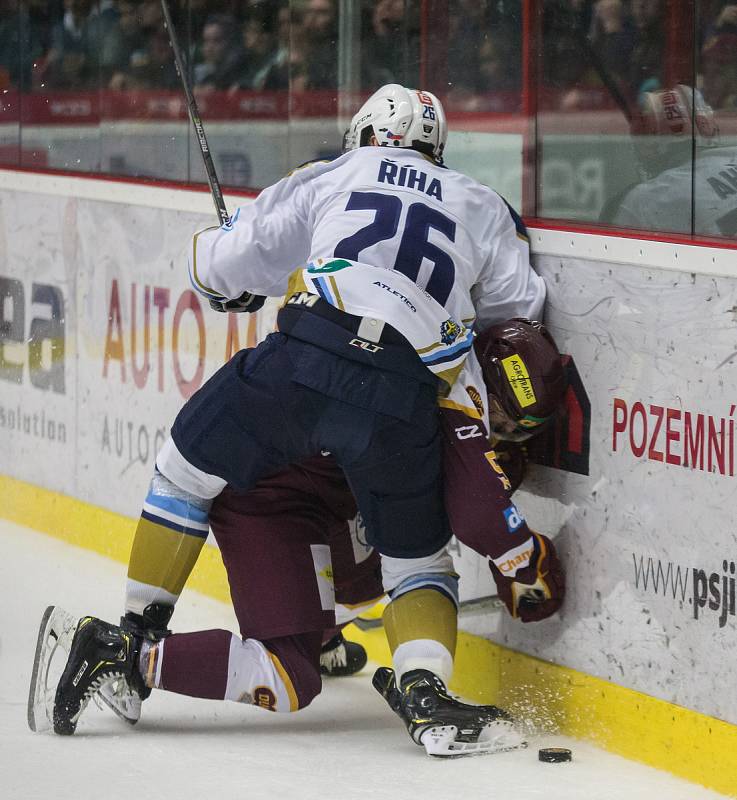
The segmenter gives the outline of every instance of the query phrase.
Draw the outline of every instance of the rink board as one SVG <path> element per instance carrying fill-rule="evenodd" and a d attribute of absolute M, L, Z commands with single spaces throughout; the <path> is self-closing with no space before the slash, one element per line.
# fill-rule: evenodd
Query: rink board
<path fill-rule="evenodd" d="M 472 701 L 505 705 L 538 732 L 558 732 L 590 741 L 624 757 L 644 763 L 734 797 L 737 780 L 737 730 L 735 726 L 563 666 L 543 661 L 465 632 L 460 632 L 456 651 L 455 670 L 451 690 Z M 3 506 L 3 516 L 63 540 L 125 563 L 129 553 L 136 521 L 69 497 L 0 475 L 0 493 L 10 501 Z M 229 598 L 224 567 L 216 549 L 205 547 L 187 586 L 227 603 Z M 350 639 L 363 643 L 373 663 L 390 664 L 390 655 L 383 629 L 362 631 L 353 626 L 347 631 Z"/>
<path fill-rule="evenodd" d="M 518 502 L 532 526 L 555 537 L 570 574 L 567 604 L 559 619 L 529 628 L 500 615 L 492 624 L 473 627 L 516 653 L 525 653 L 630 694 L 641 704 L 653 698 L 684 708 L 671 716 L 701 721 L 700 714 L 737 724 L 737 690 L 728 667 L 735 659 L 734 563 L 737 559 L 734 462 L 735 310 L 735 251 L 534 230 L 535 263 L 549 285 L 548 321 L 562 350 L 575 358 L 590 402 L 588 475 L 537 466 Z M 0 172 L 0 235 L 2 310 L 0 369 L 0 473 L 58 494 L 43 506 L 80 503 L 80 511 L 55 516 L 56 534 L 125 561 L 133 528 L 159 446 L 180 404 L 237 348 L 261 339 L 273 326 L 273 308 L 248 318 L 214 316 L 186 286 L 186 247 L 191 231 L 213 221 L 208 194 L 113 182 Z M 484 596 L 492 586 L 484 566 L 467 553 L 461 560 L 463 597 Z M 678 721 L 669 730 L 648 732 L 648 739 L 661 741 L 665 770 Z M 35 500 L 13 512 L 15 520 L 48 531 L 53 524 L 31 523 Z M 488 671 L 459 671 L 462 680 L 488 682 Z M 215 573 L 210 567 L 199 588 L 217 594 Z M 204 561 L 218 563 L 217 552 L 207 549 Z"/>

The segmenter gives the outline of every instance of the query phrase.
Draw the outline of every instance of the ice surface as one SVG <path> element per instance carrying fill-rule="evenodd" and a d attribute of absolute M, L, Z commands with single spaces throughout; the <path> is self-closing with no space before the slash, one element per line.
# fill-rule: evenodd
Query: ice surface
<path fill-rule="evenodd" d="M 494 800 L 652 800 L 658 796 L 674 800 L 713 800 L 722 796 L 564 737 L 542 737 L 524 751 L 450 761 L 431 759 L 412 743 L 401 725 L 370 685 L 370 669 L 352 678 L 332 679 L 310 707 L 294 715 L 276 715 L 255 708 L 155 692 L 144 705 L 142 721 L 133 728 L 90 703 L 73 738 L 31 733 L 26 724 L 26 699 L 38 624 L 46 605 L 59 604 L 76 614 L 92 613 L 114 621 L 121 613 L 125 566 L 1 520 L 0 588 L 0 796 L 6 800 L 85 800 L 89 798 L 112 800 L 229 798 L 324 800 L 456 798 Z M 186 590 L 173 620 L 175 631 L 218 627 L 237 630 L 229 607 Z M 537 761 L 537 748 L 548 745 L 570 746 L 575 758 L 571 764 L 542 764 Z"/>

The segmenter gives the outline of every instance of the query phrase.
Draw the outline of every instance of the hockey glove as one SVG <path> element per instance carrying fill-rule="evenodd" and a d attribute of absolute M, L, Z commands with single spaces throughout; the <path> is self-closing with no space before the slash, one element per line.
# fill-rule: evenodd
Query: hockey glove
<path fill-rule="evenodd" d="M 533 533 L 533 549 L 527 565 L 517 570 L 513 578 L 503 574 L 492 561 L 489 562 L 499 595 L 512 616 L 524 622 L 540 621 L 554 614 L 561 607 L 565 593 L 565 579 L 563 570 L 551 539 L 541 534 Z"/>
<path fill-rule="evenodd" d="M 213 299 L 209 300 L 210 307 L 217 312 L 252 313 L 261 309 L 267 299 L 263 296 L 256 295 L 245 291 L 240 297 L 232 300 L 224 300 L 220 301 Z"/>

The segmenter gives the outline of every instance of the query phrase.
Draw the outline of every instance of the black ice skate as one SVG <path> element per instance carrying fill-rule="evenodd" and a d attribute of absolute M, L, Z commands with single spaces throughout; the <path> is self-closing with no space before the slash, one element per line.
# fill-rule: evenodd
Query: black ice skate
<path fill-rule="evenodd" d="M 357 643 L 346 640 L 340 632 L 322 647 L 320 657 L 320 670 L 323 675 L 339 677 L 354 674 L 362 669 L 367 663 L 367 655 L 363 646 Z"/>
<path fill-rule="evenodd" d="M 423 746 L 429 755 L 444 757 L 492 753 L 516 749 L 527 746 L 524 738 L 514 728 L 511 718 L 504 710 L 492 705 L 473 705 L 463 703 L 449 696 L 443 682 L 432 672 L 422 669 L 414 670 L 403 675 L 400 688 L 396 686 L 394 671 L 385 667 L 377 669 L 373 679 L 373 685 L 387 701 L 390 706 L 404 722 L 410 735 L 415 743 Z"/>
<path fill-rule="evenodd" d="M 141 714 L 142 702 L 149 697 L 151 690 L 140 681 L 131 681 L 121 676 L 106 681 L 99 689 L 99 698 L 119 717 L 129 724 L 134 725 L 139 721 Z M 167 627 L 175 608 L 167 604 L 155 603 L 147 606 L 141 615 L 129 611 L 121 618 L 120 627 L 136 636 L 156 642 L 172 634 Z"/>
<path fill-rule="evenodd" d="M 140 637 L 119 627 L 90 616 L 80 618 L 71 646 L 67 663 L 56 690 L 53 711 L 53 726 L 56 733 L 62 735 L 70 735 L 74 733 L 79 718 L 90 699 L 103 685 L 115 679 L 124 679 L 142 693 L 145 688 L 138 669 L 138 658 L 141 642 Z"/>

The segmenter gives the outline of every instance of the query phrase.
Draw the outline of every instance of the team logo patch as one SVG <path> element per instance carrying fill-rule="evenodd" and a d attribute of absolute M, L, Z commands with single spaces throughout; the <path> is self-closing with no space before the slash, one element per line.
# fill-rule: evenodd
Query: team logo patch
<path fill-rule="evenodd" d="M 254 690 L 253 697 L 253 704 L 270 711 L 275 711 L 276 701 L 276 697 L 273 691 L 269 687 L 263 686 L 259 686 Z"/>
<path fill-rule="evenodd" d="M 440 327 L 440 337 L 442 344 L 449 345 L 455 342 L 461 335 L 464 328 L 451 318 L 449 318 L 442 323 Z"/>
<path fill-rule="evenodd" d="M 528 368 L 522 358 L 517 354 L 502 359 L 501 363 L 511 387 L 521 408 L 527 407 L 536 403 L 536 397 L 533 390 Z"/>
<path fill-rule="evenodd" d="M 503 511 L 509 532 L 512 533 L 519 529 L 525 521 L 525 519 L 514 504 L 513 504 Z"/>
<path fill-rule="evenodd" d="M 319 544 L 310 545 L 314 567 L 316 581 L 322 610 L 327 611 L 334 611 L 335 607 L 335 591 L 332 564 L 329 545 Z"/>
<path fill-rule="evenodd" d="M 333 260 L 325 262 L 323 259 L 318 259 L 317 262 L 313 262 L 308 265 L 308 273 L 315 274 L 332 273 L 351 266 L 351 262 L 344 259 Z"/>
<path fill-rule="evenodd" d="M 475 387 L 469 386 L 466 390 L 474 406 L 479 413 L 479 414 L 483 415 L 484 410 L 484 406 L 483 401 L 480 394 Z"/>

